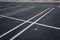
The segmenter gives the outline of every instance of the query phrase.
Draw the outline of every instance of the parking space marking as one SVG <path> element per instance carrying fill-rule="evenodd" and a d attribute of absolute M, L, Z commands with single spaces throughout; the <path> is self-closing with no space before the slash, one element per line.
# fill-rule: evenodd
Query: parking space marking
<path fill-rule="evenodd" d="M 60 28 L 54 26 L 43 24 L 39 23 L 35 23 L 35 24 L 47 27 L 55 29 L 60 30 Z M 3 19 L 3 17 L 15 20 L 20 21 L 27 21 L 25 20 L 20 19 L 7 16 L 1 15 L 0 16 L 1 16 L 0 19 L 2 17 Z M 30 21 L 29 21 L 29 23 L 34 23 Z"/>
<path fill-rule="evenodd" d="M 51 8 L 47 8 L 47 9 L 36 15 L 24 22 L 13 28 L 7 32 L 1 35 L 0 34 L 0 38 L 1 38 L 14 30 L 26 23 L 36 17 L 49 10 Z"/>
<path fill-rule="evenodd" d="M 1 17 L 0 18 L 5 18 L 3 17 L 7 18 L 19 21 L 24 21 L 24 20 L 16 18 L 11 17 L 2 15 L 0 15 Z"/>
<path fill-rule="evenodd" d="M 34 23 L 38 25 L 39 25 L 50 28 L 58 30 L 60 30 L 60 28 L 53 26 L 44 24 L 38 23 Z"/>
<path fill-rule="evenodd" d="M 34 22 L 25 28 L 14 36 L 10 39 L 8 40 L 13 40 L 24 32 L 37 22 L 43 18 L 52 11 L 55 9 L 53 8 L 50 10 L 39 18 Z M 19 24 L 18 26 L 20 26 Z M 22 25 L 21 24 L 21 26 L 22 26 Z"/>

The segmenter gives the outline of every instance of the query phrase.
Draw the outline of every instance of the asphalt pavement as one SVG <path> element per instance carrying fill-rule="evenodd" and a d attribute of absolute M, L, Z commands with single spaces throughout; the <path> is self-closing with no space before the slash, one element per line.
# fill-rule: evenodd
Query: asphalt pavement
<path fill-rule="evenodd" d="M 54 4 L 56 3 L 22 3 L 8 2 L 0 2 L 0 40 L 60 40 L 60 9 L 59 5 L 60 7 L 59 3 Z"/>

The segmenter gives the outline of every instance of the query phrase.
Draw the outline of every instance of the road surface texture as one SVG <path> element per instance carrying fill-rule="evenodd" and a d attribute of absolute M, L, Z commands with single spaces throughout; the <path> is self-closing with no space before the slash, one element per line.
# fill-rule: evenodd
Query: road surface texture
<path fill-rule="evenodd" d="M 21 3 L 7 2 L 0 2 L 0 40 L 60 40 L 60 7 L 59 3 Z"/>

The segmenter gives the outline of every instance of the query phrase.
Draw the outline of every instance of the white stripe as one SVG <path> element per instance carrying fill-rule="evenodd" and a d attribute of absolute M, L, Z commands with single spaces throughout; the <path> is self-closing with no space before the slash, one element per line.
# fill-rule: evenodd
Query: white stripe
<path fill-rule="evenodd" d="M 0 34 L 0 38 L 1 38 L 14 30 L 26 23 L 32 19 L 36 17 L 45 12 L 51 8 L 49 8 L 36 15 L 24 22 L 13 28 L 5 33 L 1 35 Z"/>
<path fill-rule="evenodd" d="M 60 28 L 53 26 L 44 24 L 36 23 L 35 24 L 47 27 L 55 29 L 60 30 Z M 4 17 L 15 20 L 20 21 L 27 21 L 25 20 L 24 20 L 16 18 L 6 16 L 0 15 L 0 16 Z M 34 23 L 30 21 L 29 21 L 28 23 Z"/>
<path fill-rule="evenodd" d="M 2 19 L 3 17 L 7 18 L 19 21 L 26 21 L 21 19 L 10 17 L 2 15 L 0 15 Z"/>
<path fill-rule="evenodd" d="M 36 23 L 35 24 L 47 27 L 55 29 L 60 30 L 60 28 L 53 26 L 44 24 Z M 20 21 L 27 21 L 25 20 L 24 20 L 16 18 L 6 16 L 0 15 L 0 16 L 4 17 L 15 20 Z M 28 23 L 34 23 L 30 21 L 29 21 Z"/>
<path fill-rule="evenodd" d="M 39 18 L 34 22 L 25 28 L 17 34 L 10 39 L 11 40 L 13 40 L 24 32 L 37 22 L 40 20 L 53 10 L 55 8 L 53 8 L 50 10 L 45 14 Z"/>
<path fill-rule="evenodd" d="M 50 28 L 60 30 L 60 28 L 53 26 L 48 25 L 39 23 L 34 23 L 38 25 L 39 25 Z"/>
<path fill-rule="evenodd" d="M 60 30 L 60 28 L 53 26 L 48 25 L 44 24 L 36 23 L 35 24 L 47 27 L 55 29 Z M 20 21 L 27 21 L 25 20 L 24 20 L 16 18 L 6 16 L 2 15 L 0 15 L 0 16 L 4 17 L 15 20 Z M 29 21 L 28 23 L 34 23 L 30 21 Z"/>
<path fill-rule="evenodd" d="M 58 30 L 60 30 L 60 28 L 55 26 L 48 25 L 39 23 L 35 23 L 37 25 L 38 25 L 50 28 Z M 29 21 L 28 23 L 32 23 L 34 22 Z"/>
<path fill-rule="evenodd" d="M 20 4 L 19 6 L 9 7 L 4 9 L 0 9 L 0 11 L 4 10 L 13 8 L 22 6 Z"/>

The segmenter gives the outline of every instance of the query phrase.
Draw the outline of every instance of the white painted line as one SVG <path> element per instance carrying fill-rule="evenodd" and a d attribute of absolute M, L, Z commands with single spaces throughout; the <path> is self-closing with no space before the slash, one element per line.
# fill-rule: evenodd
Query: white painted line
<path fill-rule="evenodd" d="M 53 26 L 48 25 L 44 24 L 36 23 L 35 24 L 47 27 L 55 29 L 60 30 L 60 28 Z M 27 21 L 25 20 L 24 20 L 16 18 L 6 16 L 2 15 L 0 15 L 1 17 L 0 18 L 6 17 L 7 18 L 19 21 Z M 32 22 L 28 21 L 30 22 L 28 23 L 34 23 Z"/>
<path fill-rule="evenodd" d="M 60 30 L 60 28 L 53 26 L 48 25 L 44 24 L 36 23 L 35 24 L 47 27 L 55 29 Z M 0 15 L 1 16 L 0 19 L 2 17 L 3 18 L 4 17 L 15 20 L 20 21 L 27 21 L 25 20 L 20 19 L 16 18 L 10 17 L 2 15 Z M 28 21 L 30 22 L 27 23 L 34 23 L 32 22 Z"/>
<path fill-rule="evenodd" d="M 20 4 L 19 6 L 9 7 L 4 9 L 0 9 L 0 11 L 9 9 L 14 8 L 22 6 Z"/>
<path fill-rule="evenodd" d="M 36 23 L 35 24 L 47 27 L 55 29 L 60 30 L 60 28 L 53 26 L 44 24 Z M 26 20 L 15 18 L 11 17 L 0 15 L 1 16 L 2 16 L 2 18 L 4 17 L 15 20 L 20 21 L 26 21 Z M 29 21 L 28 23 L 34 23 L 30 21 Z M 0 18 L 1 18 L 1 17 L 0 17 Z"/>
<path fill-rule="evenodd" d="M 60 28 L 53 26 L 44 24 L 36 23 L 35 24 L 47 27 L 55 29 L 60 30 Z M 0 15 L 1 16 L 2 16 L 2 19 L 4 17 L 15 20 L 20 21 L 27 21 L 25 20 L 24 20 L 16 18 L 11 17 Z M 29 21 L 28 23 L 34 23 L 30 21 Z"/>
<path fill-rule="evenodd" d="M 35 23 L 35 24 L 40 25 L 46 27 L 52 28 L 55 29 L 60 30 L 60 28 L 54 26 L 43 24 L 39 23 Z M 4 15 L 0 15 L 1 16 L 2 16 L 2 19 L 4 17 L 15 20 L 20 21 L 27 21 L 25 20 L 24 20 L 16 18 L 5 16 Z M 30 21 L 29 21 L 28 23 L 34 23 Z"/>
<path fill-rule="evenodd" d="M 45 14 L 39 18 L 34 22 L 25 28 L 14 36 L 9 40 L 13 40 L 24 32 L 37 22 L 40 20 L 52 11 L 54 8 L 53 8 L 50 10 Z"/>
<path fill-rule="evenodd" d="M 46 27 L 54 29 L 60 30 L 60 28 L 58 27 L 48 25 L 39 23 L 35 23 L 35 24 Z"/>
<path fill-rule="evenodd" d="M 15 27 L 8 31 L 1 35 L 0 34 L 0 38 L 1 38 L 14 30 L 26 23 L 36 17 L 40 15 L 50 9 L 51 8 L 47 8 L 47 9 L 36 15 L 24 22 Z"/>
<path fill-rule="evenodd" d="M 60 28 L 55 26 L 48 25 L 39 23 L 35 23 L 37 25 L 38 25 L 50 28 L 58 30 L 60 30 Z M 32 23 L 34 22 L 29 21 L 28 23 Z M 26 21 L 26 20 L 25 19 L 25 21 Z"/>
<path fill-rule="evenodd" d="M 21 19 L 10 17 L 2 15 L 0 15 L 2 19 L 3 17 L 7 18 L 19 21 L 26 21 Z"/>

